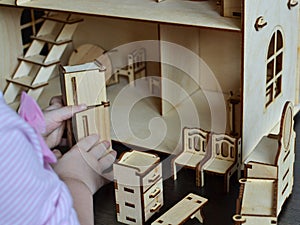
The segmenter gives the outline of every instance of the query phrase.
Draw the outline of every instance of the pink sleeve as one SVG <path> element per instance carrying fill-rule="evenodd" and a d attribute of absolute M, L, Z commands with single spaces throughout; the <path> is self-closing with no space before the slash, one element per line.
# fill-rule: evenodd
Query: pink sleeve
<path fill-rule="evenodd" d="M 5 104 L 0 91 L 0 224 L 10 225 L 23 225 L 27 224 L 34 225 L 75 225 L 79 224 L 76 213 L 73 208 L 73 204 L 71 196 L 66 186 L 51 169 L 45 168 L 43 164 L 43 156 L 38 138 L 34 130 L 26 123 L 12 110 Z"/>

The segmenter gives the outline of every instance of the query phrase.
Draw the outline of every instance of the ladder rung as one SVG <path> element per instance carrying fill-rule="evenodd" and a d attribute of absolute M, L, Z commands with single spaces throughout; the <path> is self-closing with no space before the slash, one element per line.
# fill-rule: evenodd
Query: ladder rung
<path fill-rule="evenodd" d="M 7 81 L 24 87 L 32 89 L 35 89 L 48 85 L 48 82 L 39 83 L 39 84 L 32 85 L 32 81 L 33 81 L 32 77 L 26 76 L 22 77 L 21 77 L 13 79 L 6 79 Z"/>
<path fill-rule="evenodd" d="M 54 60 L 46 63 L 44 62 L 45 56 L 39 55 L 35 55 L 31 56 L 25 57 L 20 57 L 17 59 L 24 61 L 32 63 L 38 65 L 46 67 L 51 66 L 55 64 L 57 64 L 61 61 L 59 60 Z"/>
<path fill-rule="evenodd" d="M 50 43 L 56 45 L 60 45 L 72 42 L 72 40 L 71 39 L 58 41 L 55 40 L 55 36 L 51 35 L 43 35 L 41 36 L 31 36 L 32 39 L 45 42 L 48 43 Z"/>
<path fill-rule="evenodd" d="M 43 16 L 44 19 L 49 20 L 50 20 L 63 23 L 68 24 L 72 24 L 81 22 L 84 20 L 81 18 L 77 18 L 67 19 L 59 17 L 59 15 L 52 15 L 50 16 Z"/>

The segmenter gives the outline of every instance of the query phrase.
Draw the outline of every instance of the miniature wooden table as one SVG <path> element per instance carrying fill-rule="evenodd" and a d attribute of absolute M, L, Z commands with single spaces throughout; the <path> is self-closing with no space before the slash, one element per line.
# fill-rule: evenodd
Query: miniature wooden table
<path fill-rule="evenodd" d="M 193 218 L 196 217 L 202 224 L 203 222 L 202 207 L 206 204 L 208 200 L 207 199 L 197 195 L 190 193 L 160 217 L 151 224 L 152 225 L 178 225 L 182 224 L 188 220 L 189 218 Z"/>

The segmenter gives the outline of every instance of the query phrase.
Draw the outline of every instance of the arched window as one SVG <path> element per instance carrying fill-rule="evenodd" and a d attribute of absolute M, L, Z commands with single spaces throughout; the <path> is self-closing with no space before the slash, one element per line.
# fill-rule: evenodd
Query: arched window
<path fill-rule="evenodd" d="M 23 49 L 23 53 L 25 54 L 32 41 L 31 36 L 32 36 L 36 35 L 44 21 L 42 18 L 43 14 L 44 16 L 44 11 L 29 9 L 24 9 L 22 13 L 21 20 L 21 29 Z"/>
<path fill-rule="evenodd" d="M 282 84 L 283 62 L 283 51 L 284 49 L 283 36 L 280 30 L 278 28 L 273 34 L 269 45 L 267 58 L 266 79 L 266 101 L 265 106 L 268 107 L 282 92 Z"/>

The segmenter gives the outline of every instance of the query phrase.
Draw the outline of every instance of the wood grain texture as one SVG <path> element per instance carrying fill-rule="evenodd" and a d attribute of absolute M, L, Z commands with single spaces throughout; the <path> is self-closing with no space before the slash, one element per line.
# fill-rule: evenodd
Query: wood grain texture
<path fill-rule="evenodd" d="M 133 150 L 124 153 L 117 162 L 113 164 L 114 172 L 114 180 L 115 196 L 117 212 L 117 220 L 126 224 L 132 224 L 141 225 L 143 224 L 160 209 L 163 204 L 163 194 L 162 175 L 161 164 L 159 163 L 160 159 L 156 154 L 151 154 L 139 151 Z"/>
<path fill-rule="evenodd" d="M 3 92 L 6 86 L 6 78 L 10 78 L 14 71 L 18 63 L 17 57 L 22 55 L 23 48 L 22 47 L 21 31 L 20 20 L 22 11 L 21 9 L 17 9 L 5 7 L 1 7 L 0 10 L 0 59 L 1 57 L 0 65 L 1 69 L 0 80 L 0 88 Z"/>
<path fill-rule="evenodd" d="M 244 38 L 244 65 L 243 88 L 243 125 L 242 129 L 243 143 L 242 147 L 243 151 L 243 162 L 248 156 L 260 140 L 262 136 L 268 133 L 278 123 L 283 105 L 288 100 L 295 102 L 296 85 L 291 84 L 288 80 L 296 81 L 297 52 L 298 40 L 297 29 L 293 28 L 289 23 L 297 23 L 298 9 L 289 10 L 285 2 L 278 1 L 275 5 L 271 0 L 262 1 L 258 0 L 252 1 L 245 1 L 245 16 L 244 25 L 245 29 Z M 280 30 L 284 38 L 283 49 L 284 47 L 284 62 L 290 63 L 283 63 L 282 92 L 267 108 L 265 107 L 266 101 L 266 61 L 268 53 L 268 48 L 272 35 L 276 30 Z M 254 25 L 257 18 L 262 15 L 267 23 L 267 25 L 258 31 L 256 31 Z"/>
<path fill-rule="evenodd" d="M 67 66 L 63 67 L 62 75 L 65 83 L 66 99 L 66 105 L 85 104 L 88 106 L 93 106 L 100 105 L 102 101 L 107 101 L 106 93 L 105 80 L 105 76 L 104 71 L 100 71 L 101 68 L 94 62 L 84 63 L 86 64 Z"/>
<path fill-rule="evenodd" d="M 77 141 L 89 135 L 96 134 L 98 134 L 100 138 L 100 142 L 105 140 L 110 142 L 111 141 L 110 136 L 110 126 L 107 126 L 107 121 L 109 121 L 109 107 L 97 106 L 75 114 L 75 127 L 73 124 L 73 130 L 75 134 L 76 141 Z"/>
<path fill-rule="evenodd" d="M 166 23 L 180 24 L 196 26 L 208 27 L 238 31 L 240 30 L 240 20 L 222 17 L 217 10 L 217 6 L 215 1 L 189 1 L 183 2 L 180 0 L 165 1 L 159 4 L 154 1 L 142 0 L 129 0 L 123 1 L 122 5 L 120 5 L 118 0 L 105 0 L 101 1 L 93 0 L 88 0 L 84 2 L 77 0 L 72 1 L 71 5 L 69 1 L 63 0 L 53 0 L 51 1 L 43 0 L 32 1 L 22 4 L 22 6 L 55 10 L 70 11 L 80 13 L 122 18 L 149 21 L 154 21 Z"/>
<path fill-rule="evenodd" d="M 149 225 L 170 208 L 184 197 L 188 193 L 193 192 L 206 198 L 209 200 L 207 206 L 203 208 L 205 225 L 233 225 L 232 217 L 235 213 L 236 207 L 236 200 L 238 196 L 240 186 L 236 179 L 231 179 L 231 185 L 232 187 L 229 193 L 225 195 L 221 187 L 223 185 L 223 181 L 222 177 L 206 175 L 206 185 L 202 188 L 197 188 L 195 185 L 195 177 L 193 170 L 181 170 L 178 174 L 178 179 L 175 183 L 173 179 L 169 177 L 172 172 L 170 170 L 170 159 L 167 154 L 160 154 L 161 159 L 163 166 L 163 182 L 165 193 L 164 205 L 158 214 L 152 217 L 145 225 Z M 287 200 L 278 218 L 278 225 L 291 225 L 300 224 L 300 210 L 299 206 L 300 196 L 300 136 L 297 136 L 296 145 L 296 159 L 294 167 L 295 175 L 294 186 L 292 195 Z M 94 196 L 95 225 L 120 225 L 121 223 L 117 222 L 115 213 L 114 192 L 113 183 L 111 183 L 99 190 Z M 118 150 L 119 154 L 123 151 L 127 151 L 129 147 L 117 142 L 113 142 L 114 149 Z M 296 133 L 300 134 L 300 115 L 296 115 L 295 128 Z M 197 219 L 193 219 L 186 222 L 185 225 L 199 225 L 199 221 Z M 216 211 L 219 211 L 218 216 L 216 216 Z"/>
<path fill-rule="evenodd" d="M 207 199 L 197 195 L 191 193 L 187 195 L 187 196 L 177 203 L 170 209 L 164 214 L 151 224 L 156 225 L 163 224 L 161 225 L 178 224 L 176 225 L 182 224 L 188 220 L 196 214 L 196 215 L 200 215 L 198 219 L 199 219 L 202 224 L 204 222 L 202 216 L 201 218 L 202 208 L 208 201 Z"/>

